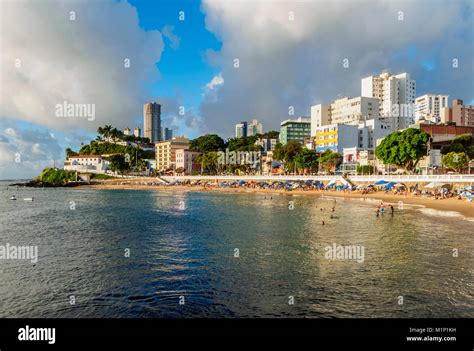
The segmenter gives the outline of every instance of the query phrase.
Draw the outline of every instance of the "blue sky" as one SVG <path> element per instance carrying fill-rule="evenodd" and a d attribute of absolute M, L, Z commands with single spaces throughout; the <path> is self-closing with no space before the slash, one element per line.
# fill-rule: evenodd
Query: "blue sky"
<path fill-rule="evenodd" d="M 161 96 L 178 95 L 185 101 L 186 105 L 197 109 L 202 99 L 202 87 L 211 80 L 214 75 L 218 73 L 218 69 L 211 67 L 207 62 L 206 53 L 208 49 L 220 50 L 221 44 L 214 35 L 205 29 L 205 16 L 200 10 L 200 1 L 157 1 L 131 0 L 130 3 L 137 8 L 141 27 L 147 30 L 160 30 L 165 26 L 173 26 L 173 33 L 181 39 L 178 48 L 172 49 L 170 40 L 165 38 L 166 48 L 159 63 L 160 79 L 149 89 L 152 95 Z M 179 12 L 184 10 L 185 20 L 179 21 Z"/>
<path fill-rule="evenodd" d="M 141 126 L 143 103 L 153 100 L 162 103 L 164 126 L 173 128 L 175 133 L 193 138 L 205 133 L 217 133 L 225 138 L 232 136 L 235 123 L 256 117 L 262 122 L 265 130 L 278 129 L 281 121 L 289 118 L 288 107 L 293 105 L 297 115 L 308 115 L 312 104 L 332 102 L 336 97 L 360 95 L 360 78 L 388 69 L 394 73 L 409 72 L 417 82 L 417 95 L 432 92 L 463 99 L 465 103 L 474 104 L 473 5 L 468 0 L 364 1 L 325 2 L 321 1 L 269 1 L 157 0 L 86 0 L 78 2 L 50 0 L 22 2 L 0 2 L 2 16 L 0 79 L 9 89 L 0 90 L 0 154 L 1 178 L 34 176 L 45 166 L 63 158 L 66 146 L 76 149 L 93 138 L 98 125 L 111 124 L 119 128 Z M 50 109 L 64 100 L 97 104 L 97 119 L 93 121 L 54 118 Z M 27 161 L 18 164 L 13 162 L 15 153 L 24 154 Z M 123 58 L 132 58 L 130 69 L 123 69 Z M 342 68 L 342 58 L 350 58 L 350 69 Z M 184 117 L 177 114 L 181 104 L 186 110 Z M 239 58 L 241 64 L 237 69 L 233 65 L 234 58 Z M 453 57 L 459 61 L 459 68 L 452 68 Z M 70 20 L 70 11 L 74 11 L 78 19 Z M 184 11 L 186 20 L 180 21 L 179 12 Z M 294 20 L 289 21 L 288 12 L 294 13 Z M 21 68 L 12 65 L 20 58 Z M 401 10 L 405 20 L 397 19 Z"/>

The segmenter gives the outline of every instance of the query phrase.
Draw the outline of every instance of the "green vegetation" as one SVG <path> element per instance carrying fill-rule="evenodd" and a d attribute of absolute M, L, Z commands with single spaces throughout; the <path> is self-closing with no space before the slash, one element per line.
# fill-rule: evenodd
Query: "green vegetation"
<path fill-rule="evenodd" d="M 223 150 L 225 149 L 225 144 L 224 140 L 215 134 L 208 134 L 199 137 L 190 141 L 190 149 L 205 153 L 208 152 Z"/>
<path fill-rule="evenodd" d="M 469 134 L 464 134 L 457 137 L 448 145 L 443 146 L 441 149 L 441 154 L 446 155 L 452 152 L 459 153 L 465 153 L 470 159 L 474 158 L 474 138 Z"/>
<path fill-rule="evenodd" d="M 140 172 L 146 170 L 147 166 L 146 159 L 155 159 L 155 151 L 144 151 L 140 145 L 149 142 L 148 138 L 135 137 L 134 135 L 127 136 L 120 131 L 109 125 L 98 128 L 98 135 L 96 140 L 92 140 L 89 144 L 82 146 L 78 152 L 76 152 L 69 148 L 65 149 L 67 158 L 79 155 L 108 155 L 108 159 L 111 163 L 110 169 L 117 172 L 122 175 L 130 171 Z M 138 146 L 128 145 L 122 145 L 116 143 L 118 142 L 128 142 L 135 142 Z M 97 178 L 98 175 L 94 175 L 95 179 L 109 179 L 107 178 Z"/>
<path fill-rule="evenodd" d="M 322 169 L 327 172 L 331 172 L 335 171 L 336 166 L 342 163 L 342 156 L 338 153 L 328 149 L 327 148 L 320 156 L 319 160 L 318 160 L 321 165 Z"/>
<path fill-rule="evenodd" d="M 62 186 L 71 181 L 76 181 L 76 171 L 68 171 L 52 168 L 45 168 L 42 172 L 40 176 L 36 179 L 36 183 L 41 183 L 41 185 L 50 186 Z"/>
<path fill-rule="evenodd" d="M 90 178 L 92 180 L 100 180 L 113 179 L 114 177 L 109 175 L 103 174 L 91 173 Z"/>
<path fill-rule="evenodd" d="M 275 149 L 273 153 L 273 158 L 280 161 L 291 162 L 301 150 L 302 148 L 301 144 L 293 142 L 290 142 L 285 145 L 280 144 L 282 143 L 277 143 L 275 147 Z"/>
<path fill-rule="evenodd" d="M 273 139 L 278 139 L 279 137 L 279 132 L 277 131 L 269 131 L 265 133 L 261 136 L 264 138 Z"/>
<path fill-rule="evenodd" d="M 118 154 L 109 157 L 108 159 L 110 163 L 109 167 L 111 171 L 116 172 L 122 175 L 130 168 L 129 158 L 127 156 L 127 159 L 124 155 Z"/>
<path fill-rule="evenodd" d="M 66 148 L 66 157 L 68 158 L 72 156 L 77 156 L 78 154 L 79 153 L 75 152 L 69 148 Z"/>
<path fill-rule="evenodd" d="M 210 152 L 203 153 L 198 156 L 196 160 L 197 162 L 201 163 L 201 167 L 204 173 L 211 174 L 218 174 L 219 168 L 218 157 L 218 153 L 214 151 L 210 151 Z"/>
<path fill-rule="evenodd" d="M 356 167 L 356 171 L 358 175 L 370 175 L 374 174 L 374 167 L 371 165 L 359 165 Z"/>
<path fill-rule="evenodd" d="M 442 161 L 443 165 L 460 173 L 468 167 L 470 159 L 468 155 L 464 152 L 450 152 L 443 156 Z"/>
<path fill-rule="evenodd" d="M 387 165 L 395 165 L 404 169 L 408 172 L 413 172 L 418 164 L 419 160 L 427 154 L 427 145 L 431 137 L 426 133 L 418 129 L 410 128 L 405 130 L 392 133 L 387 136 L 375 150 L 376 157 L 381 160 Z"/>
<path fill-rule="evenodd" d="M 97 140 L 101 141 L 105 139 L 105 140 L 120 141 L 127 141 L 141 143 L 148 143 L 150 142 L 149 138 L 139 137 L 134 136 L 136 135 L 124 135 L 123 132 L 115 128 L 110 125 L 106 125 L 103 127 L 99 127 L 97 131 L 98 135 Z"/>
<path fill-rule="evenodd" d="M 304 148 L 295 156 L 294 160 L 298 169 L 303 171 L 303 173 L 310 173 L 317 172 L 319 165 L 319 154 L 315 151 Z"/>
<path fill-rule="evenodd" d="M 227 142 L 226 147 L 231 151 L 261 151 L 261 146 L 255 144 L 256 141 L 259 140 L 259 136 L 256 135 L 254 136 L 235 138 L 230 138 Z"/>

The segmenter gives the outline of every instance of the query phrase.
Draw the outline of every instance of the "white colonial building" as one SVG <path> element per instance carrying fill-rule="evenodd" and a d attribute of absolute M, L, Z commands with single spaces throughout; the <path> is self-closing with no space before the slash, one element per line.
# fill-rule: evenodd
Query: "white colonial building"
<path fill-rule="evenodd" d="M 64 170 L 76 171 L 81 172 L 100 173 L 105 174 L 108 168 L 109 162 L 104 158 L 100 156 L 94 155 L 80 155 L 76 156 L 70 156 L 67 161 L 64 162 Z"/>

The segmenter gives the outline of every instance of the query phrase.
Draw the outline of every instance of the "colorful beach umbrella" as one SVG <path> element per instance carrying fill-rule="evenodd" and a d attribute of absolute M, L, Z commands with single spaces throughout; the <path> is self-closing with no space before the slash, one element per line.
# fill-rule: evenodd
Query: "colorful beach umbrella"
<path fill-rule="evenodd" d="M 381 185 L 389 183 L 390 182 L 383 180 L 381 180 L 374 183 L 376 185 Z"/>

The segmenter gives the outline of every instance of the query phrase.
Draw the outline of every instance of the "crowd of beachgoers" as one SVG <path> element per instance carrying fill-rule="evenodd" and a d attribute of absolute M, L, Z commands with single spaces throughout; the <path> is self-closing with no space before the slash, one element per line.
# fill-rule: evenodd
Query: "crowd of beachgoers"
<path fill-rule="evenodd" d="M 219 188 L 236 189 L 275 190 L 288 192 L 301 191 L 335 192 L 354 193 L 365 195 L 379 193 L 404 196 L 413 195 L 419 197 L 429 197 L 438 200 L 456 197 L 459 199 L 465 199 L 470 202 L 474 196 L 474 186 L 460 186 L 454 187 L 450 184 L 441 184 L 431 183 L 423 185 L 412 185 L 408 186 L 402 183 L 398 183 L 381 180 L 371 184 L 364 184 L 356 185 L 344 180 L 324 182 L 311 180 L 301 181 L 226 181 L 190 180 L 178 180 L 166 183 L 160 182 L 149 182 L 143 183 L 143 185 L 158 186 L 175 186 L 198 187 L 208 189 L 215 189 Z"/>

